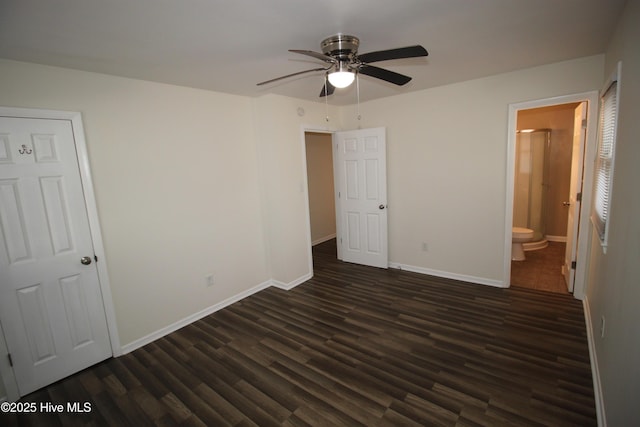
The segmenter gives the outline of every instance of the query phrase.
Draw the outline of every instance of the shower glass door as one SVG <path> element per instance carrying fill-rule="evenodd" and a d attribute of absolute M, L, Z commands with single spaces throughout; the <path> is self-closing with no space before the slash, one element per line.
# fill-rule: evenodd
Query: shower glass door
<path fill-rule="evenodd" d="M 516 143 L 516 157 L 513 216 L 513 225 L 517 227 L 524 227 L 534 230 L 534 237 L 533 241 L 542 240 L 546 232 L 546 215 L 545 204 L 548 188 L 548 167 L 547 156 L 550 132 L 546 129 L 518 133 Z"/>

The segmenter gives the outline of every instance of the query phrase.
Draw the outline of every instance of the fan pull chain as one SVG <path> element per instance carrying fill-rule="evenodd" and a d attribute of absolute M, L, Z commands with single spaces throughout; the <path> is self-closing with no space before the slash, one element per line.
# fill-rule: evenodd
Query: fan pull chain
<path fill-rule="evenodd" d="M 325 73 L 324 84 L 324 89 L 325 97 L 324 95 L 325 100 L 326 112 L 326 122 L 329 122 L 329 118 L 328 101 L 328 92 L 327 83 L 328 77 Z"/>
<path fill-rule="evenodd" d="M 359 77 L 359 73 L 356 73 L 356 81 L 357 101 L 357 120 L 360 122 L 361 118 L 360 109 L 360 96 Z M 359 128 L 360 126 L 360 124 L 359 123 Z"/>

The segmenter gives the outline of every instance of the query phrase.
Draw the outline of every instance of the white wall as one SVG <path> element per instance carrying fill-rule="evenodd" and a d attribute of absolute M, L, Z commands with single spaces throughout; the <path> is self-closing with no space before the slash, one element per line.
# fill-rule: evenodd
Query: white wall
<path fill-rule="evenodd" d="M 637 405 L 640 392 L 640 255 L 640 168 L 640 120 L 640 25 L 640 0 L 630 0 L 627 4 L 616 32 L 606 54 L 605 77 L 614 71 L 618 61 L 623 61 L 620 84 L 619 116 L 610 215 L 609 239 L 606 255 L 602 250 L 596 233 L 592 237 L 590 269 L 586 302 L 594 335 L 595 350 L 602 387 L 607 426 L 640 426 L 640 410 Z M 600 319 L 605 316 L 605 337 L 600 338 Z"/>
<path fill-rule="evenodd" d="M 0 83 L 1 103 L 6 106 L 81 111 L 83 119 L 108 265 L 119 335 L 123 346 L 269 280 L 269 272 L 263 232 L 256 140 L 252 124 L 252 104 L 249 98 L 78 71 L 0 60 Z M 205 288 L 205 277 L 214 273 L 215 286 Z"/>
<path fill-rule="evenodd" d="M 504 259 L 508 104 L 583 92 L 598 89 L 603 77 L 603 55 L 598 55 L 489 77 L 368 102 L 361 105 L 362 127 L 387 126 L 388 158 L 389 246 L 391 262 L 423 271 L 498 285 L 504 284 Z M 346 127 L 357 128 L 355 106 L 343 108 Z M 428 244 L 428 251 L 422 251 L 422 242 Z"/>
<path fill-rule="evenodd" d="M 329 107 L 329 122 L 326 121 L 327 113 L 325 104 L 305 101 L 274 95 L 268 95 L 255 99 L 255 129 L 262 171 L 264 222 L 271 263 L 271 276 L 279 286 L 290 287 L 311 277 L 312 270 L 310 249 L 311 245 L 307 191 L 304 130 L 338 130 L 340 126 L 336 107 Z M 303 116 L 298 114 L 298 107 L 305 111 Z"/>

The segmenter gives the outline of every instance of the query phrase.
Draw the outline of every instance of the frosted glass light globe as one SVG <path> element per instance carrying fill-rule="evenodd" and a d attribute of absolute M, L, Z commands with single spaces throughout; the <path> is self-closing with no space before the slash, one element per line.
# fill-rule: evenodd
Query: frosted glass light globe
<path fill-rule="evenodd" d="M 355 78 L 355 74 L 351 72 L 347 71 L 338 71 L 329 74 L 328 77 L 329 82 L 336 88 L 344 88 L 349 86 L 353 82 Z"/>

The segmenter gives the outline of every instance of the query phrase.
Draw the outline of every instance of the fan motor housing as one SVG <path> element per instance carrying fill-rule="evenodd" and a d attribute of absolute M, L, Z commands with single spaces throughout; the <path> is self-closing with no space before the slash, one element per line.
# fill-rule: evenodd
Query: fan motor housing
<path fill-rule="evenodd" d="M 355 36 L 340 34 L 338 34 L 325 39 L 321 43 L 321 49 L 324 54 L 341 59 L 346 59 L 355 55 L 357 52 L 359 44 L 359 39 Z"/>

